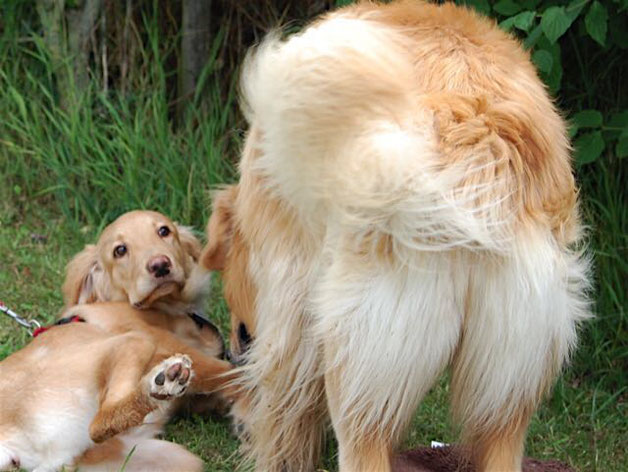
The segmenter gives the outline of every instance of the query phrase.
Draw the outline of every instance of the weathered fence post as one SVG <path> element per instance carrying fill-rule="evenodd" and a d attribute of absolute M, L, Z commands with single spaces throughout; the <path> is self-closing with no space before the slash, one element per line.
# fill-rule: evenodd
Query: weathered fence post
<path fill-rule="evenodd" d="M 44 33 L 44 41 L 49 51 L 54 74 L 56 78 L 60 104 L 65 109 L 74 104 L 80 93 L 86 89 L 89 83 L 89 40 L 103 6 L 103 0 L 78 0 L 71 2 L 64 0 L 37 0 L 37 8 Z"/>
<path fill-rule="evenodd" d="M 182 0 L 182 28 L 181 57 L 179 81 L 179 98 L 177 112 L 180 120 L 186 108 L 193 97 L 202 71 L 208 59 L 211 42 L 210 20 L 211 16 L 211 0 Z"/>

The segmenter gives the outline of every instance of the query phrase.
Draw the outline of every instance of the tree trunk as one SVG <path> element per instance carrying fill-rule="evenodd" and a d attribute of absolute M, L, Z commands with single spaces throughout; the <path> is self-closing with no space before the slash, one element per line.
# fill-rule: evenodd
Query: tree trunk
<path fill-rule="evenodd" d="M 89 84 L 89 42 L 91 34 L 103 6 L 103 0 L 85 0 L 73 2 L 74 6 L 68 6 L 65 0 L 37 0 L 37 9 L 44 32 L 44 41 L 49 51 L 51 63 L 57 84 L 60 106 L 66 109 L 76 104 L 81 94 L 85 91 Z"/>
<path fill-rule="evenodd" d="M 183 0 L 182 17 L 182 30 L 181 63 L 179 79 L 179 97 L 177 111 L 180 121 L 182 118 L 185 110 L 194 97 L 201 73 L 208 59 L 211 42 L 210 26 L 211 4 L 210 0 Z"/>

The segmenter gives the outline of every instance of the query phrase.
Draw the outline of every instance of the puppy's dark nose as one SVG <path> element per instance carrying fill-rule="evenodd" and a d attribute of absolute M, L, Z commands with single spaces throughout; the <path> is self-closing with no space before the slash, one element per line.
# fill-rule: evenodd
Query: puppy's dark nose
<path fill-rule="evenodd" d="M 147 263 L 147 268 L 148 272 L 155 276 L 156 278 L 160 278 L 165 276 L 169 274 L 171 267 L 171 261 L 167 256 L 161 255 L 153 258 Z"/>

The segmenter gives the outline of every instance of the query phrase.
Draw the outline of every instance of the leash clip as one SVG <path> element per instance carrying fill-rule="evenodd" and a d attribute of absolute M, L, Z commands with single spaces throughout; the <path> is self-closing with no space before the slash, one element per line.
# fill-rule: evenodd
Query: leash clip
<path fill-rule="evenodd" d="M 28 320 L 20 316 L 16 313 L 10 309 L 0 300 L 0 311 L 4 313 L 10 317 L 16 322 L 20 325 L 28 330 L 30 335 L 33 336 L 33 332 L 41 328 L 41 324 L 35 320 Z"/>

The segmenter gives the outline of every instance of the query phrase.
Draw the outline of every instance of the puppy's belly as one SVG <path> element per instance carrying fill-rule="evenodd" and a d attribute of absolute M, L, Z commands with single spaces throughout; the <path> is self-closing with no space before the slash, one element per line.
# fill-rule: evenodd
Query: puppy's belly
<path fill-rule="evenodd" d="M 23 417 L 22 424 L 17 424 L 4 432 L 0 446 L 9 451 L 12 456 L 19 461 L 22 468 L 29 470 L 39 467 L 43 470 L 56 470 L 65 464 L 72 464 L 73 460 L 94 443 L 89 436 L 89 426 L 98 409 L 97 395 L 84 389 L 55 387 L 48 389 L 41 394 L 35 404 L 28 404 L 29 412 Z"/>

